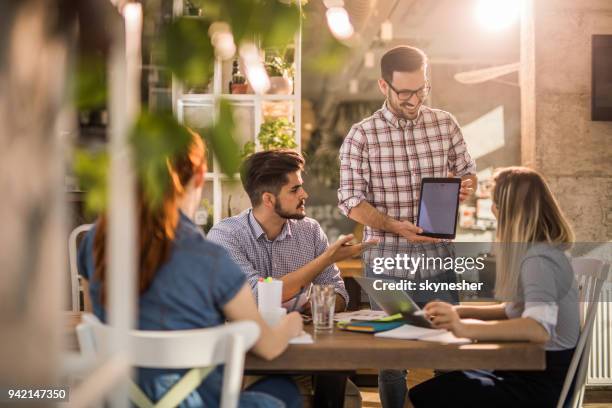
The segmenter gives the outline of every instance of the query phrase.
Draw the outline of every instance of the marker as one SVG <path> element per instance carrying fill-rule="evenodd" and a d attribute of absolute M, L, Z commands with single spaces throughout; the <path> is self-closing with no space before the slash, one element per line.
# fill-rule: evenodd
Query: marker
<path fill-rule="evenodd" d="M 418 310 L 413 313 L 414 316 L 426 316 L 425 312 L 422 310 Z"/>

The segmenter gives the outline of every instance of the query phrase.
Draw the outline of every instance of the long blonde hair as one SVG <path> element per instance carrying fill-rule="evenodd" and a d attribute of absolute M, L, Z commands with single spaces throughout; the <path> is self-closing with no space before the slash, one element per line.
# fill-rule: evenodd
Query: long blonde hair
<path fill-rule="evenodd" d="M 498 224 L 495 241 L 499 241 L 495 291 L 497 299 L 506 299 L 515 298 L 518 293 L 521 262 L 529 245 L 536 243 L 545 243 L 567 247 L 574 241 L 574 234 L 571 227 L 542 175 L 536 171 L 525 167 L 510 167 L 497 170 L 494 176 L 493 200 L 498 210 Z"/>

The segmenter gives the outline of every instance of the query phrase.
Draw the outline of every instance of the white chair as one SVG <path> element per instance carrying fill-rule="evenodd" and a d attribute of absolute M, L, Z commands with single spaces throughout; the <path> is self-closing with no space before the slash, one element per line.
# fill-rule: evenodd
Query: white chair
<path fill-rule="evenodd" d="M 260 331 L 258 325 L 251 321 L 242 321 L 215 327 L 203 329 L 168 331 L 131 331 L 129 335 L 130 351 L 130 365 L 138 367 L 149 368 L 181 369 L 192 368 L 154 405 L 137 385 L 131 382 L 130 387 L 130 398 L 139 408 L 150 408 L 175 407 L 195 390 L 215 366 L 225 364 L 221 401 L 221 408 L 233 408 L 237 406 L 241 389 L 244 360 L 247 350 L 251 348 L 259 337 Z M 83 314 L 82 322 L 77 328 L 78 340 L 84 357 L 94 357 L 105 350 L 109 343 L 111 333 L 114 329 L 101 323 L 93 314 Z"/>
<path fill-rule="evenodd" d="M 579 289 L 579 296 L 581 320 L 581 332 L 564 383 L 556 408 L 578 408 L 582 406 L 585 383 L 591 346 L 593 325 L 602 288 L 608 276 L 609 265 L 597 259 L 581 258 L 572 259 L 572 265 Z"/>
<path fill-rule="evenodd" d="M 82 224 L 73 229 L 69 236 L 68 245 L 70 269 L 70 276 L 72 304 L 72 311 L 76 312 L 80 311 L 80 292 L 78 272 L 77 261 L 77 240 L 79 235 L 88 231 L 92 228 L 94 224 Z"/>

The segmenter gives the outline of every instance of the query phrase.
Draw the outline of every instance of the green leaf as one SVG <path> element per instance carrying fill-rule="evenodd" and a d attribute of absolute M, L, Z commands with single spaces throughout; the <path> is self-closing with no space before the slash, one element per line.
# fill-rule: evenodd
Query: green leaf
<path fill-rule="evenodd" d="M 240 156 L 242 160 L 246 159 L 248 156 L 255 152 L 255 143 L 252 141 L 247 141 L 243 146 Z"/>
<path fill-rule="evenodd" d="M 143 112 L 137 121 L 130 136 L 130 142 L 133 148 L 135 167 L 137 174 L 145 195 L 145 199 L 154 207 L 162 204 L 164 196 L 171 186 L 167 165 L 167 159 L 186 152 L 191 142 L 191 136 L 187 129 L 178 123 L 172 115 L 160 113 L 155 114 Z"/>
<path fill-rule="evenodd" d="M 322 74 L 331 74 L 339 72 L 344 66 L 349 57 L 351 52 L 350 48 L 344 45 L 332 37 L 329 37 L 327 42 L 324 45 L 322 50 L 316 54 L 316 58 L 311 58 L 306 61 L 307 68 Z"/>
<path fill-rule="evenodd" d="M 73 87 L 73 96 L 77 109 L 83 110 L 104 108 L 106 106 L 107 94 L 106 64 L 103 56 L 95 54 L 80 54 L 77 58 Z"/>
<path fill-rule="evenodd" d="M 240 147 L 233 137 L 235 126 L 233 112 L 231 105 L 227 100 L 221 99 L 219 102 L 219 112 L 218 117 L 214 125 L 207 130 L 203 131 L 203 135 L 218 161 L 222 172 L 231 177 L 234 177 L 238 170 L 240 165 Z"/>
<path fill-rule="evenodd" d="M 299 28 L 301 15 L 298 7 L 294 4 L 288 5 L 280 3 L 276 0 L 271 0 L 261 12 L 260 21 L 266 25 L 262 36 L 262 45 L 264 48 L 271 47 L 281 47 L 293 42 L 295 35 Z"/>
<path fill-rule="evenodd" d="M 210 41 L 208 33 L 210 22 L 199 18 L 188 18 L 182 17 L 174 20 L 165 27 L 156 48 L 161 64 L 166 66 L 181 80 L 190 85 L 206 85 L 213 73 L 214 67 L 214 49 Z"/>
<path fill-rule="evenodd" d="M 259 134 L 258 135 L 258 139 L 263 150 L 267 150 L 283 148 L 295 149 L 297 146 L 295 139 L 295 125 L 285 118 L 277 118 L 279 119 L 267 120 L 261 125 Z"/>
<path fill-rule="evenodd" d="M 301 16 L 299 7 L 295 4 L 284 4 L 276 0 L 233 0 L 222 2 L 221 20 L 229 22 L 237 45 L 244 40 L 257 40 L 263 48 L 272 47 L 283 47 L 293 42 L 295 34 L 299 28 Z"/>
<path fill-rule="evenodd" d="M 109 166 L 109 158 L 107 152 L 93 153 L 80 149 L 76 149 L 74 155 L 74 159 L 73 164 L 74 172 L 78 179 L 80 187 L 85 191 L 85 210 L 88 215 L 98 214 L 104 211 L 106 207 L 107 189 L 107 177 Z"/>

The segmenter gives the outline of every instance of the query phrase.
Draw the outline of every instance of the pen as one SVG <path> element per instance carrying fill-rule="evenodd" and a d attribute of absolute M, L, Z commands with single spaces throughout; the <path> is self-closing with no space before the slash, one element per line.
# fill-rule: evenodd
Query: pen
<path fill-rule="evenodd" d="M 424 316 L 426 315 L 424 311 L 422 310 L 418 310 L 413 313 L 414 316 Z"/>
<path fill-rule="evenodd" d="M 304 289 L 303 285 L 295 298 L 294 304 L 293 305 L 289 311 L 289 313 L 294 311 L 295 310 L 298 303 L 300 297 Z"/>

